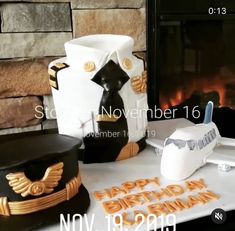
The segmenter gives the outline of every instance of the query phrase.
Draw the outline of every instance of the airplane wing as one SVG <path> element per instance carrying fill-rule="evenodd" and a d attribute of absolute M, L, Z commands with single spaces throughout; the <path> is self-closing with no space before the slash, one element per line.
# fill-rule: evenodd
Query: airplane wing
<path fill-rule="evenodd" d="M 235 147 L 235 139 L 228 138 L 222 137 L 218 140 L 218 144 L 224 145 L 227 146 L 231 146 Z"/>
<path fill-rule="evenodd" d="M 164 140 L 159 139 L 155 138 L 148 138 L 147 140 L 146 138 L 146 143 L 153 147 L 158 149 L 163 150 L 164 144 Z"/>
<path fill-rule="evenodd" d="M 226 146 L 224 145 L 222 146 L 223 145 L 216 147 L 211 155 L 208 156 L 206 160 L 207 163 L 211 163 L 221 165 L 227 165 L 231 167 L 235 167 L 235 148 L 231 146 Z"/>

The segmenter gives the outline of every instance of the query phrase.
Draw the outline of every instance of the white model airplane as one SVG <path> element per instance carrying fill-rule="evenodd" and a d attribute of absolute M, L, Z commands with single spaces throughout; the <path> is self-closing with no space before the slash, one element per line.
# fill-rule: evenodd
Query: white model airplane
<path fill-rule="evenodd" d="M 178 129 L 174 132 L 164 141 L 157 139 L 153 138 L 147 139 L 147 143 L 156 148 L 162 150 L 161 169 L 161 174 L 167 178 L 173 180 L 182 180 L 192 175 L 197 169 L 201 167 L 207 163 L 211 163 L 218 164 L 220 169 L 223 171 L 229 171 L 231 167 L 235 167 L 235 147 L 234 150 L 234 155 L 229 154 L 224 150 L 219 151 L 214 149 L 221 146 L 229 146 L 230 149 L 235 146 L 235 139 L 225 138 L 221 136 L 215 123 L 212 122 L 213 106 L 213 102 L 209 101 L 207 105 L 205 114 L 204 123 L 196 125 Z"/>

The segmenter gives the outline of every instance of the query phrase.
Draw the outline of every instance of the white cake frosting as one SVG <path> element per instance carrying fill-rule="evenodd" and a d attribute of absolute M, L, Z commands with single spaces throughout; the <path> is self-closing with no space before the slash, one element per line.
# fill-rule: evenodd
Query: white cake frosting
<path fill-rule="evenodd" d="M 52 89 L 53 97 L 57 115 L 58 126 L 60 134 L 65 134 L 81 138 L 92 132 L 98 132 L 98 128 L 97 123 L 94 118 L 98 113 L 100 103 L 103 92 L 103 88 L 91 80 L 94 76 L 109 60 L 113 60 L 114 62 L 119 64 L 122 69 L 127 73 L 129 77 L 140 76 L 144 69 L 144 65 L 143 60 L 136 58 L 132 53 L 134 43 L 133 39 L 127 36 L 115 35 L 91 35 L 68 41 L 65 45 L 66 57 L 61 59 L 56 60 L 51 63 L 50 67 L 59 62 L 68 64 L 70 66 L 62 70 L 57 73 L 57 78 L 59 89 Z M 144 137 L 146 129 L 147 123 L 146 113 L 137 116 L 133 116 L 134 110 L 148 110 L 146 93 L 142 93 L 136 94 L 132 88 L 130 79 L 125 84 L 119 92 L 124 104 L 128 128 L 128 142 L 135 142 Z M 95 71 L 86 72 L 84 69 L 84 64 L 91 61 L 96 67 Z M 132 62 L 132 68 L 126 70 L 122 61 L 127 58 Z"/>

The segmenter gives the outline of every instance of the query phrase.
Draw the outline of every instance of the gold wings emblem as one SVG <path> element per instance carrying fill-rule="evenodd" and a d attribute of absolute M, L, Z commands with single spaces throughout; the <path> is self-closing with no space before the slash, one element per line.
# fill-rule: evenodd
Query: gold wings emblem
<path fill-rule="evenodd" d="M 6 178 L 9 182 L 9 184 L 15 193 L 19 194 L 23 197 L 25 197 L 29 195 L 35 196 L 39 196 L 45 193 L 48 194 L 54 191 L 54 189 L 58 184 L 61 179 L 63 171 L 64 163 L 60 162 L 47 168 L 43 178 L 41 180 L 32 182 L 31 180 L 26 177 L 24 172 L 13 173 L 7 174 Z"/>
<path fill-rule="evenodd" d="M 132 88 L 136 94 L 145 93 L 146 93 L 147 85 L 147 73 L 148 72 L 144 71 L 141 76 L 134 76 L 131 80 L 131 82 Z"/>

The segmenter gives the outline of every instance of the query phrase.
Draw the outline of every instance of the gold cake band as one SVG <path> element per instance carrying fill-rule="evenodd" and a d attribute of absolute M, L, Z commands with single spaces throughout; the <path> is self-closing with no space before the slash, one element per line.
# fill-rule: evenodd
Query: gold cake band
<path fill-rule="evenodd" d="M 119 119 L 118 116 L 114 115 L 99 114 L 98 116 L 97 114 L 96 121 L 99 122 L 115 122 Z"/>
<path fill-rule="evenodd" d="M 77 177 L 75 177 L 66 184 L 66 187 L 62 190 L 52 194 L 42 197 L 34 199 L 23 201 L 12 202 L 8 202 L 7 197 L 0 197 L 0 215 L 6 216 L 15 215 L 21 215 L 28 214 L 36 212 L 53 207 L 67 200 L 69 200 L 78 194 L 80 186 L 81 186 L 81 179 L 79 174 Z"/>
<path fill-rule="evenodd" d="M 124 146 L 121 150 L 116 160 L 117 161 L 128 159 L 137 155 L 138 154 L 140 149 L 138 144 L 135 142 L 130 142 Z"/>

